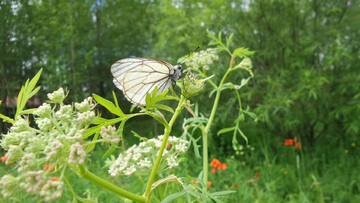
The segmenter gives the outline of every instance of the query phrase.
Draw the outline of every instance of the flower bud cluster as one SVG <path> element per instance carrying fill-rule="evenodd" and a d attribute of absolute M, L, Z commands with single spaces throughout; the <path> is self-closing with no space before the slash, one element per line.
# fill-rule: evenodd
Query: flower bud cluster
<path fill-rule="evenodd" d="M 153 138 L 146 141 L 141 142 L 138 146 L 134 145 L 128 149 L 124 154 L 120 154 L 118 158 L 114 161 L 112 163 L 108 172 L 111 176 L 128 175 L 149 175 L 154 164 L 156 157 L 159 153 L 160 148 L 162 144 L 164 136 L 162 135 L 157 138 Z M 159 171 L 165 170 L 167 168 L 172 168 L 179 165 L 177 157 L 185 152 L 188 148 L 189 142 L 173 136 L 169 136 L 168 141 L 170 148 L 164 150 L 162 156 L 162 163 L 159 164 L 160 168 Z M 162 169 L 161 166 L 165 166 Z"/>
<path fill-rule="evenodd" d="M 61 87 L 58 91 L 48 94 L 48 97 L 54 104 L 43 103 L 38 109 L 33 112 L 37 129 L 29 126 L 29 120 L 25 117 L 19 116 L 7 134 L 3 134 L 0 142 L 0 146 L 7 151 L 3 160 L 8 165 L 14 163 L 19 173 L 17 177 L 6 175 L 1 178 L 0 183 L 0 189 L 4 198 L 10 196 L 17 187 L 24 189 L 29 193 L 42 195 L 45 201 L 49 201 L 60 197 L 62 193 L 63 182 L 62 178 L 58 179 L 49 176 L 50 170 L 41 170 L 41 166 L 55 164 L 56 168 L 60 168 L 62 164 L 81 164 L 85 162 L 86 153 L 82 143 L 86 129 L 97 119 L 94 110 L 95 105 L 92 98 L 86 98 L 83 102 L 75 104 L 75 107 L 71 105 L 64 105 L 63 102 L 66 96 L 63 89 Z M 104 136 L 104 141 L 113 142 L 115 138 L 111 136 L 116 135 L 112 128 L 106 131 L 106 136 Z"/>
<path fill-rule="evenodd" d="M 101 129 L 100 134 L 106 142 L 115 143 L 120 141 L 120 138 L 116 137 L 117 136 L 116 133 L 116 128 L 113 126 L 108 126 L 108 128 L 107 128 L 103 126 Z"/>
<path fill-rule="evenodd" d="M 205 70 L 207 70 L 209 69 L 208 65 L 212 64 L 214 60 L 218 60 L 219 56 L 218 58 L 217 52 L 216 50 L 209 48 L 208 49 L 200 51 L 201 52 L 195 52 L 191 58 L 184 64 L 191 69 L 196 70 L 196 71 L 200 69 L 198 68 L 201 67 Z"/>

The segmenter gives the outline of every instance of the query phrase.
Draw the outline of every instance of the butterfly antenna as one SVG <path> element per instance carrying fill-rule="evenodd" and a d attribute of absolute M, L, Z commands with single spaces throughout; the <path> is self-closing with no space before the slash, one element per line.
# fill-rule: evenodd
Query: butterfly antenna
<path fill-rule="evenodd" d="M 195 51 L 201 47 L 200 44 L 196 49 L 188 54 L 179 64 L 182 64 L 187 58 L 191 56 L 191 54 L 195 52 Z"/>

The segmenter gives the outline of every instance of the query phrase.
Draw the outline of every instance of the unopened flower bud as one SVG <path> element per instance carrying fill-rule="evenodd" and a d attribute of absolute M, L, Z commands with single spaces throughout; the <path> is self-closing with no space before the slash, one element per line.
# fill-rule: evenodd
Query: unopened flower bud
<path fill-rule="evenodd" d="M 59 90 L 55 91 L 52 93 L 48 93 L 47 95 L 50 100 L 55 102 L 56 103 L 61 104 L 65 98 L 65 96 L 63 88 L 61 87 Z"/>

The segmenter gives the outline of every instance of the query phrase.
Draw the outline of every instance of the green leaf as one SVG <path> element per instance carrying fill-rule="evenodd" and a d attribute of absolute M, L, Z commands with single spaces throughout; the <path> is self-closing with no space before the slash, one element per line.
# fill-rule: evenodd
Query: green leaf
<path fill-rule="evenodd" d="M 31 108 L 33 109 L 29 109 L 21 111 L 19 115 L 27 114 L 31 114 L 39 108 Z"/>
<path fill-rule="evenodd" d="M 97 143 L 93 143 L 89 145 L 86 150 L 86 153 L 88 153 L 94 149 L 96 144 Z M 95 135 L 92 141 L 94 141 L 98 140 L 100 132 L 98 131 Z"/>
<path fill-rule="evenodd" d="M 113 92 L 113 96 L 115 104 L 117 108 L 120 108 L 117 100 L 115 92 L 113 90 L 112 94 Z"/>
<path fill-rule="evenodd" d="M 139 134 L 134 131 L 131 131 L 135 137 L 139 138 L 140 143 L 142 141 L 146 141 L 149 140 L 145 137 L 140 136 Z"/>
<path fill-rule="evenodd" d="M 233 193 L 236 193 L 238 191 L 229 190 L 231 191 L 223 191 L 212 193 L 211 194 L 211 195 L 216 196 L 221 196 Z"/>
<path fill-rule="evenodd" d="M 234 123 L 238 123 L 238 122 L 246 120 L 245 119 L 245 117 L 243 113 L 240 113 L 240 114 L 236 120 L 235 119 Z"/>
<path fill-rule="evenodd" d="M 151 107 L 155 108 L 165 110 L 171 113 L 174 113 L 174 111 L 171 107 L 164 105 L 160 104 L 156 104 Z"/>
<path fill-rule="evenodd" d="M 186 194 L 187 192 L 188 191 L 184 190 L 183 191 L 175 193 L 172 194 L 168 196 L 164 199 L 160 202 L 162 203 L 170 203 L 174 202 L 174 200 Z"/>
<path fill-rule="evenodd" d="M 93 97 L 96 101 L 107 109 L 112 113 L 116 115 L 121 117 L 125 117 L 126 116 L 118 106 L 118 108 L 111 102 L 110 101 L 103 98 L 95 94 L 93 94 Z"/>
<path fill-rule="evenodd" d="M 248 143 L 248 139 L 244 133 L 239 129 L 241 128 L 237 128 L 240 134 L 246 142 L 247 145 Z"/>
<path fill-rule="evenodd" d="M 218 131 L 217 135 L 218 135 L 228 132 L 234 131 L 236 128 L 237 127 L 232 127 L 228 128 L 224 128 L 219 131 Z"/>
<path fill-rule="evenodd" d="M 12 119 L 2 114 L 0 114 L 0 118 L 4 121 L 2 122 L 15 123 L 15 120 Z"/>
<path fill-rule="evenodd" d="M 77 195 L 74 197 L 81 202 L 86 203 L 96 203 L 98 202 L 90 199 L 88 199 L 82 198 Z"/>

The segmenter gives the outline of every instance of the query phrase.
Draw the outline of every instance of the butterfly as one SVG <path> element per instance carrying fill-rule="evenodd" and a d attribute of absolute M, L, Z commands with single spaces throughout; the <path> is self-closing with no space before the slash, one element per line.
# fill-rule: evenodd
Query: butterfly
<path fill-rule="evenodd" d="M 111 72 L 114 78 L 113 81 L 116 87 L 123 91 L 124 96 L 126 97 L 129 102 L 139 105 L 145 106 L 146 104 L 145 100 L 147 92 L 151 95 L 157 85 L 158 88 L 157 95 L 162 93 L 170 87 L 171 85 L 182 77 L 182 68 L 181 64 L 175 65 L 174 66 L 167 62 L 161 60 L 149 58 L 137 57 L 132 58 L 126 58 L 116 61 L 111 67 Z"/>

